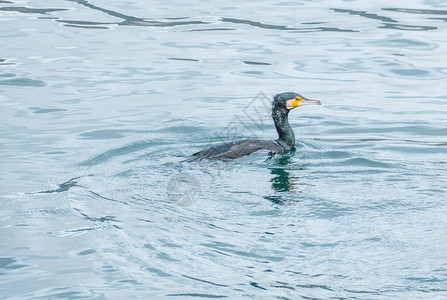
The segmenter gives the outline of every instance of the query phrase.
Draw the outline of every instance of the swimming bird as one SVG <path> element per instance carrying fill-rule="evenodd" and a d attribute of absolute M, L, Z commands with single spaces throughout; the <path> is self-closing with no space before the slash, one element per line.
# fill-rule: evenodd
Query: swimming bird
<path fill-rule="evenodd" d="M 297 93 L 293 92 L 284 92 L 274 96 L 272 103 L 271 115 L 277 132 L 279 137 L 275 140 L 241 140 L 219 144 L 195 153 L 187 161 L 197 160 L 206 158 L 213 159 L 232 159 L 248 155 L 261 150 L 267 150 L 272 154 L 284 153 L 293 149 L 295 144 L 295 136 L 293 130 L 288 121 L 288 114 L 293 109 L 305 105 L 321 105 L 321 101 L 308 99 Z"/>

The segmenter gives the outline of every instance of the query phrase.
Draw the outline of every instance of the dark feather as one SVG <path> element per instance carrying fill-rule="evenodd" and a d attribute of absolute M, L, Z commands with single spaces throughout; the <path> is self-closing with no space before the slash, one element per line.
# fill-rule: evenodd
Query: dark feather
<path fill-rule="evenodd" d="M 195 153 L 193 155 L 196 159 L 209 158 L 219 158 L 223 159 L 227 158 L 230 159 L 252 154 L 253 153 L 260 150 L 267 150 L 273 153 L 280 153 L 284 152 L 284 149 L 274 141 L 262 140 L 241 140 L 233 142 L 224 143 L 211 147 Z"/>

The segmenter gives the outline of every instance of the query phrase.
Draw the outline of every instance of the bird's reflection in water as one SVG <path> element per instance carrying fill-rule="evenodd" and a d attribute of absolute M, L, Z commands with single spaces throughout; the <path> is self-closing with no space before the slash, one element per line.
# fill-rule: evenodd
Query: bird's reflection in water
<path fill-rule="evenodd" d="M 265 196 L 264 198 L 276 204 L 285 205 L 300 201 L 295 197 L 291 197 L 290 192 L 294 192 L 298 191 L 297 186 L 299 177 L 295 176 L 291 176 L 289 172 L 286 167 L 290 164 L 291 159 L 296 151 L 295 147 L 293 150 L 287 153 L 280 155 L 271 156 L 268 160 L 272 160 L 273 164 L 270 168 L 271 173 L 273 176 L 270 181 L 272 184 L 272 188 L 276 195 Z"/>

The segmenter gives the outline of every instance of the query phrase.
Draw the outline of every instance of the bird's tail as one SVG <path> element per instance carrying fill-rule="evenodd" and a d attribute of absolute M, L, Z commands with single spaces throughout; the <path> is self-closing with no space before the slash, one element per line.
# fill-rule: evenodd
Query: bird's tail
<path fill-rule="evenodd" d="M 201 158 L 200 156 L 192 156 L 187 159 L 181 161 L 178 163 L 189 163 L 194 162 L 202 159 Z"/>

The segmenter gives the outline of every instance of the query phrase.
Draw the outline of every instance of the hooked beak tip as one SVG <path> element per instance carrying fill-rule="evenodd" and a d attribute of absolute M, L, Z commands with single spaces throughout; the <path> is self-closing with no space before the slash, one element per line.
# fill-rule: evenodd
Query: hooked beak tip
<path fill-rule="evenodd" d="M 319 100 L 305 99 L 302 103 L 302 105 L 321 105 L 321 102 Z"/>

